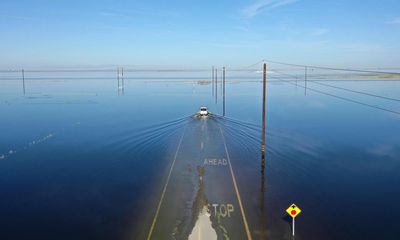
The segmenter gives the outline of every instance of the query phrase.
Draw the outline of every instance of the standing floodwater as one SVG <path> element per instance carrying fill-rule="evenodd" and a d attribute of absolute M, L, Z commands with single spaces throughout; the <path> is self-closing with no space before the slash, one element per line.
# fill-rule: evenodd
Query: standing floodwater
<path fill-rule="evenodd" d="M 400 181 L 400 140 L 399 115 L 382 109 L 400 111 L 399 97 L 400 81 L 329 81 L 313 81 L 310 75 L 305 96 L 304 83 L 294 79 L 289 82 L 269 76 L 267 90 L 265 175 L 261 174 L 261 90 L 260 76 L 235 78 L 231 76 L 226 81 L 225 118 L 219 79 L 217 88 L 204 76 L 153 76 L 125 76 L 123 92 L 113 77 L 83 77 L 78 74 L 71 76 L 43 76 L 25 71 L 24 96 L 21 82 L 6 75 L 0 81 L 0 227 L 0 239 L 258 239 L 291 239 L 291 219 L 284 213 L 289 204 L 296 203 L 303 211 L 296 220 L 296 239 L 395 239 L 398 234 L 398 210 L 395 206 L 400 200 L 400 194 L 395 185 Z M 212 114 L 208 117 L 197 118 L 192 116 L 201 106 L 207 106 Z M 378 99 L 370 95 L 386 96 Z M 353 92 L 365 92 L 371 95 Z"/>
<path fill-rule="evenodd" d="M 149 239 L 159 239 L 169 235 L 174 239 L 189 239 L 203 239 L 198 236 L 208 236 L 215 239 L 245 239 L 251 237 L 239 190 L 236 184 L 236 179 L 223 134 L 223 130 L 213 116 L 197 116 L 185 127 L 180 141 L 165 185 L 165 189 L 162 193 L 159 205 L 155 212 L 155 216 L 148 235 Z M 200 229 L 195 224 L 209 226 Z"/>

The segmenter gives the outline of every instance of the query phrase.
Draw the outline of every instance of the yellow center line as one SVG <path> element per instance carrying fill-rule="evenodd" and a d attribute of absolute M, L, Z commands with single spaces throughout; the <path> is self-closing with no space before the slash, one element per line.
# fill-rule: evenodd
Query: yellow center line
<path fill-rule="evenodd" d="M 185 127 L 179 142 L 170 170 L 164 187 L 160 199 L 152 224 L 148 235 L 147 240 L 150 240 L 156 223 L 159 213 L 161 207 L 165 194 L 170 178 L 176 161 L 179 150 L 181 145 L 186 128 L 187 127 Z"/>
<path fill-rule="evenodd" d="M 228 151 L 224 135 L 223 134 L 221 126 L 219 126 L 223 141 L 225 148 L 226 153 L 231 174 L 235 190 L 239 204 L 239 205 L 241 212 L 248 240 L 252 240 L 252 239 L 246 217 L 242 203 L 236 180 L 232 167 L 229 154 Z"/>

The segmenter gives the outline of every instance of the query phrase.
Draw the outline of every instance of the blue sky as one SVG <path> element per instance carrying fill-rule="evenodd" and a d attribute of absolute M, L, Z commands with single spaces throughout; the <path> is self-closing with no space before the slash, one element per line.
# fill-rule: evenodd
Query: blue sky
<path fill-rule="evenodd" d="M 154 1 L 103 1 L 43 0 L 29 1 L 1 0 L 0 5 L 0 68 L 20 67 L 68 66 L 133 65 L 183 65 L 187 66 L 232 65 L 246 65 L 254 63 L 264 58 L 295 63 L 334 66 L 373 67 L 400 67 L 400 1 L 396 0 L 331 1 L 311 0 L 223 0 L 214 1 L 204 0 L 168 1 L 164 0 Z"/>

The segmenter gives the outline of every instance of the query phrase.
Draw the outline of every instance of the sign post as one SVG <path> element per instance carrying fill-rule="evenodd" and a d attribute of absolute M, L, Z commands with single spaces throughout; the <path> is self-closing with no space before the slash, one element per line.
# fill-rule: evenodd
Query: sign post
<path fill-rule="evenodd" d="M 295 219 L 301 212 L 301 210 L 297 205 L 293 204 L 287 208 L 286 211 L 292 218 L 292 234 L 294 238 L 295 235 Z"/>

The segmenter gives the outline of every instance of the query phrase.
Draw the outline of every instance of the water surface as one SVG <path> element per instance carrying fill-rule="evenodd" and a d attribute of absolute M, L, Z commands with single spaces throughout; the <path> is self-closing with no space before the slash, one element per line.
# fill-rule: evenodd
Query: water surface
<path fill-rule="evenodd" d="M 267 148 L 265 176 L 261 174 L 260 164 L 261 124 L 261 84 L 256 75 L 249 79 L 230 76 L 228 71 L 226 89 L 226 116 L 222 117 L 221 86 L 217 88 L 217 98 L 212 95 L 212 86 L 208 74 L 202 73 L 132 75 L 124 80 L 125 89 L 119 89 L 115 78 L 103 73 L 77 74 L 50 74 L 36 73 L 25 81 L 25 95 L 20 80 L 16 74 L 5 74 L 0 81 L 0 205 L 0 239 L 147 239 L 174 159 L 176 159 L 154 229 L 153 239 L 193 239 L 199 224 L 219 238 L 242 239 L 247 238 L 243 217 L 229 167 L 224 162 L 229 156 L 252 239 L 291 239 L 291 220 L 284 213 L 289 204 L 296 203 L 303 211 L 296 221 L 296 239 L 394 239 L 398 234 L 398 223 L 400 193 L 397 186 L 400 181 L 400 115 L 394 112 L 400 112 L 400 81 L 341 81 L 307 82 L 308 90 L 304 89 L 304 81 L 285 82 L 280 78 L 270 78 L 267 87 Z M 208 106 L 213 116 L 206 119 L 192 118 L 200 106 Z M 212 204 L 230 204 L 231 216 L 216 214 Z M 212 158 L 222 161 L 215 165 Z M 370 95 L 386 96 L 381 99 Z M 370 93 L 365 95 L 353 91 Z M 183 141 L 178 152 L 179 141 Z"/>

